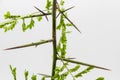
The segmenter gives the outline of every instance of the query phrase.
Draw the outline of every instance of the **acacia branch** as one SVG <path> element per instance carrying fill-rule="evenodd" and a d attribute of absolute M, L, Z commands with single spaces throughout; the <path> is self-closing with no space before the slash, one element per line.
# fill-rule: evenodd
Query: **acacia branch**
<path fill-rule="evenodd" d="M 36 46 L 47 43 L 54 41 L 51 39 L 47 40 L 44 40 L 37 42 L 32 43 L 19 46 L 8 48 L 3 50 L 9 50 L 22 48 L 34 46 Z"/>
<path fill-rule="evenodd" d="M 86 63 L 73 60 L 64 58 L 58 58 L 60 57 L 56 58 L 59 60 L 63 60 L 68 62 L 78 64 L 86 66 L 90 66 L 96 68 L 106 70 L 110 71 L 111 70 L 103 67 L 97 66 L 90 64 Z"/>

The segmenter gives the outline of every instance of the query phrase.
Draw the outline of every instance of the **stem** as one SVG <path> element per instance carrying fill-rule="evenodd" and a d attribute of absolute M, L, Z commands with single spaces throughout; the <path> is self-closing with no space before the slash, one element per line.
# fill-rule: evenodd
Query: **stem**
<path fill-rule="evenodd" d="M 56 64 L 57 60 L 57 55 L 56 42 L 56 0 L 53 0 L 53 4 L 52 13 L 52 31 L 53 45 L 53 57 L 52 70 L 52 77 L 55 75 Z M 52 78 L 51 78 L 51 80 L 55 80 Z"/>

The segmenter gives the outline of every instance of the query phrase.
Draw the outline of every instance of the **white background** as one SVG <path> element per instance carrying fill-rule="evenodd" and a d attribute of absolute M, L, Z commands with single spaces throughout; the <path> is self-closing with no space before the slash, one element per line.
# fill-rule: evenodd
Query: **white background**
<path fill-rule="evenodd" d="M 98 77 L 103 76 L 105 77 L 105 80 L 120 80 L 119 76 L 120 72 L 119 68 L 120 66 L 119 60 L 120 46 L 120 15 L 120 1 L 118 0 L 67 0 L 66 3 L 67 4 L 66 8 L 73 6 L 75 6 L 75 8 L 69 11 L 69 16 L 70 18 L 78 27 L 81 30 L 82 34 L 76 31 L 73 27 L 68 30 L 72 30 L 72 34 L 68 34 L 68 57 L 75 57 L 77 60 L 88 63 L 93 64 L 111 69 L 113 71 L 107 71 L 96 69 L 95 69 L 90 73 L 86 75 L 82 78 L 77 80 L 94 80 Z M 11 80 L 12 76 L 10 72 L 9 65 L 16 66 L 17 68 L 17 74 L 18 80 L 22 80 L 24 78 L 23 73 L 25 69 L 30 71 L 30 75 L 34 74 L 41 73 L 51 74 L 52 52 L 52 47 L 51 43 L 46 44 L 36 47 L 31 47 L 22 49 L 7 51 L 5 51 L 2 49 L 18 45 L 39 41 L 42 39 L 50 39 L 51 37 L 51 28 L 50 17 L 49 19 L 50 21 L 48 23 L 45 19 L 40 23 L 36 22 L 36 24 L 34 28 L 25 32 L 22 32 L 21 27 L 21 20 L 18 24 L 14 30 L 5 33 L 1 28 L 0 33 L 0 80 Z M 41 0 L 23 0 L 25 1 L 19 0 L 0 0 L 0 23 L 3 22 L 3 14 L 9 11 L 13 14 L 19 14 L 23 15 L 38 11 L 32 6 L 37 6 L 43 10 L 45 1 Z"/>

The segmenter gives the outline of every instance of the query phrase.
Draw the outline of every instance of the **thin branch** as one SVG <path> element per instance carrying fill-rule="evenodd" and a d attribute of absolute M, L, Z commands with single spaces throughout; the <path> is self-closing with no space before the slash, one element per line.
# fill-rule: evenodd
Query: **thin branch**
<path fill-rule="evenodd" d="M 62 58 L 58 58 L 58 60 L 62 60 L 73 63 L 78 64 L 80 64 L 86 66 L 91 66 L 95 68 L 106 70 L 111 71 L 111 70 L 103 67 L 97 66 L 90 64 L 86 63 L 73 60 L 69 59 Z"/>
<path fill-rule="evenodd" d="M 24 16 L 20 16 L 22 17 L 17 18 L 18 21 L 18 19 L 22 19 L 25 18 L 23 19 L 28 18 L 32 18 L 41 16 L 45 16 L 52 15 L 52 13 L 45 13 L 43 14 L 31 14 Z M 7 20 L 9 21 L 6 21 L 2 23 L 0 23 L 0 26 L 4 25 L 5 23 L 5 25 L 8 24 L 12 23 L 14 20 L 10 21 L 12 20 Z M 66 10 L 61 12 L 65 12 L 73 8 L 74 7 L 69 7 L 71 8 L 65 9 Z"/>
<path fill-rule="evenodd" d="M 24 16 L 19 19 L 24 18 L 30 18 L 42 16 L 51 15 L 51 13 L 46 13 L 44 14 L 40 14 L 34 15 Z"/>
<path fill-rule="evenodd" d="M 47 43 L 54 41 L 51 39 L 47 40 L 44 40 L 37 42 L 32 43 L 19 46 L 8 48 L 3 50 L 9 50 L 22 48 L 33 46 L 36 46 Z"/>
<path fill-rule="evenodd" d="M 47 21 L 48 21 L 48 17 L 47 17 L 46 13 L 45 13 L 41 10 L 35 6 L 34 6 L 36 9 L 44 15 L 45 15 Z"/>
<path fill-rule="evenodd" d="M 60 4 L 58 4 L 57 8 L 62 15 L 73 25 L 75 29 L 81 33 L 81 32 L 73 22 L 63 13 L 64 12 L 60 10 L 59 5 Z"/>

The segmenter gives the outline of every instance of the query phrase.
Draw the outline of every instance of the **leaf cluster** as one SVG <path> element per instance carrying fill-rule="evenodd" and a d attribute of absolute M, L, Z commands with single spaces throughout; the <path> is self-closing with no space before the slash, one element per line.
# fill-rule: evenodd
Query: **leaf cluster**
<path fill-rule="evenodd" d="M 50 0 L 45 1 L 47 2 L 45 7 L 48 13 L 50 13 L 50 11 L 52 7 L 52 1 Z"/>
<path fill-rule="evenodd" d="M 42 20 L 42 16 L 44 15 L 39 15 L 41 16 L 32 14 L 24 16 L 16 15 L 11 15 L 11 13 L 9 11 L 5 13 L 4 16 L 4 18 L 8 21 L 1 23 L 0 24 L 0 28 L 5 30 L 3 31 L 6 32 L 14 29 L 17 24 L 19 20 L 22 20 L 22 26 L 21 24 L 22 28 L 23 32 L 24 32 L 29 29 L 32 29 L 34 26 L 35 22 L 33 18 L 36 17 L 38 18 L 36 19 L 40 22 Z M 27 19 L 31 19 L 30 20 L 29 24 L 26 24 L 25 20 Z"/>

